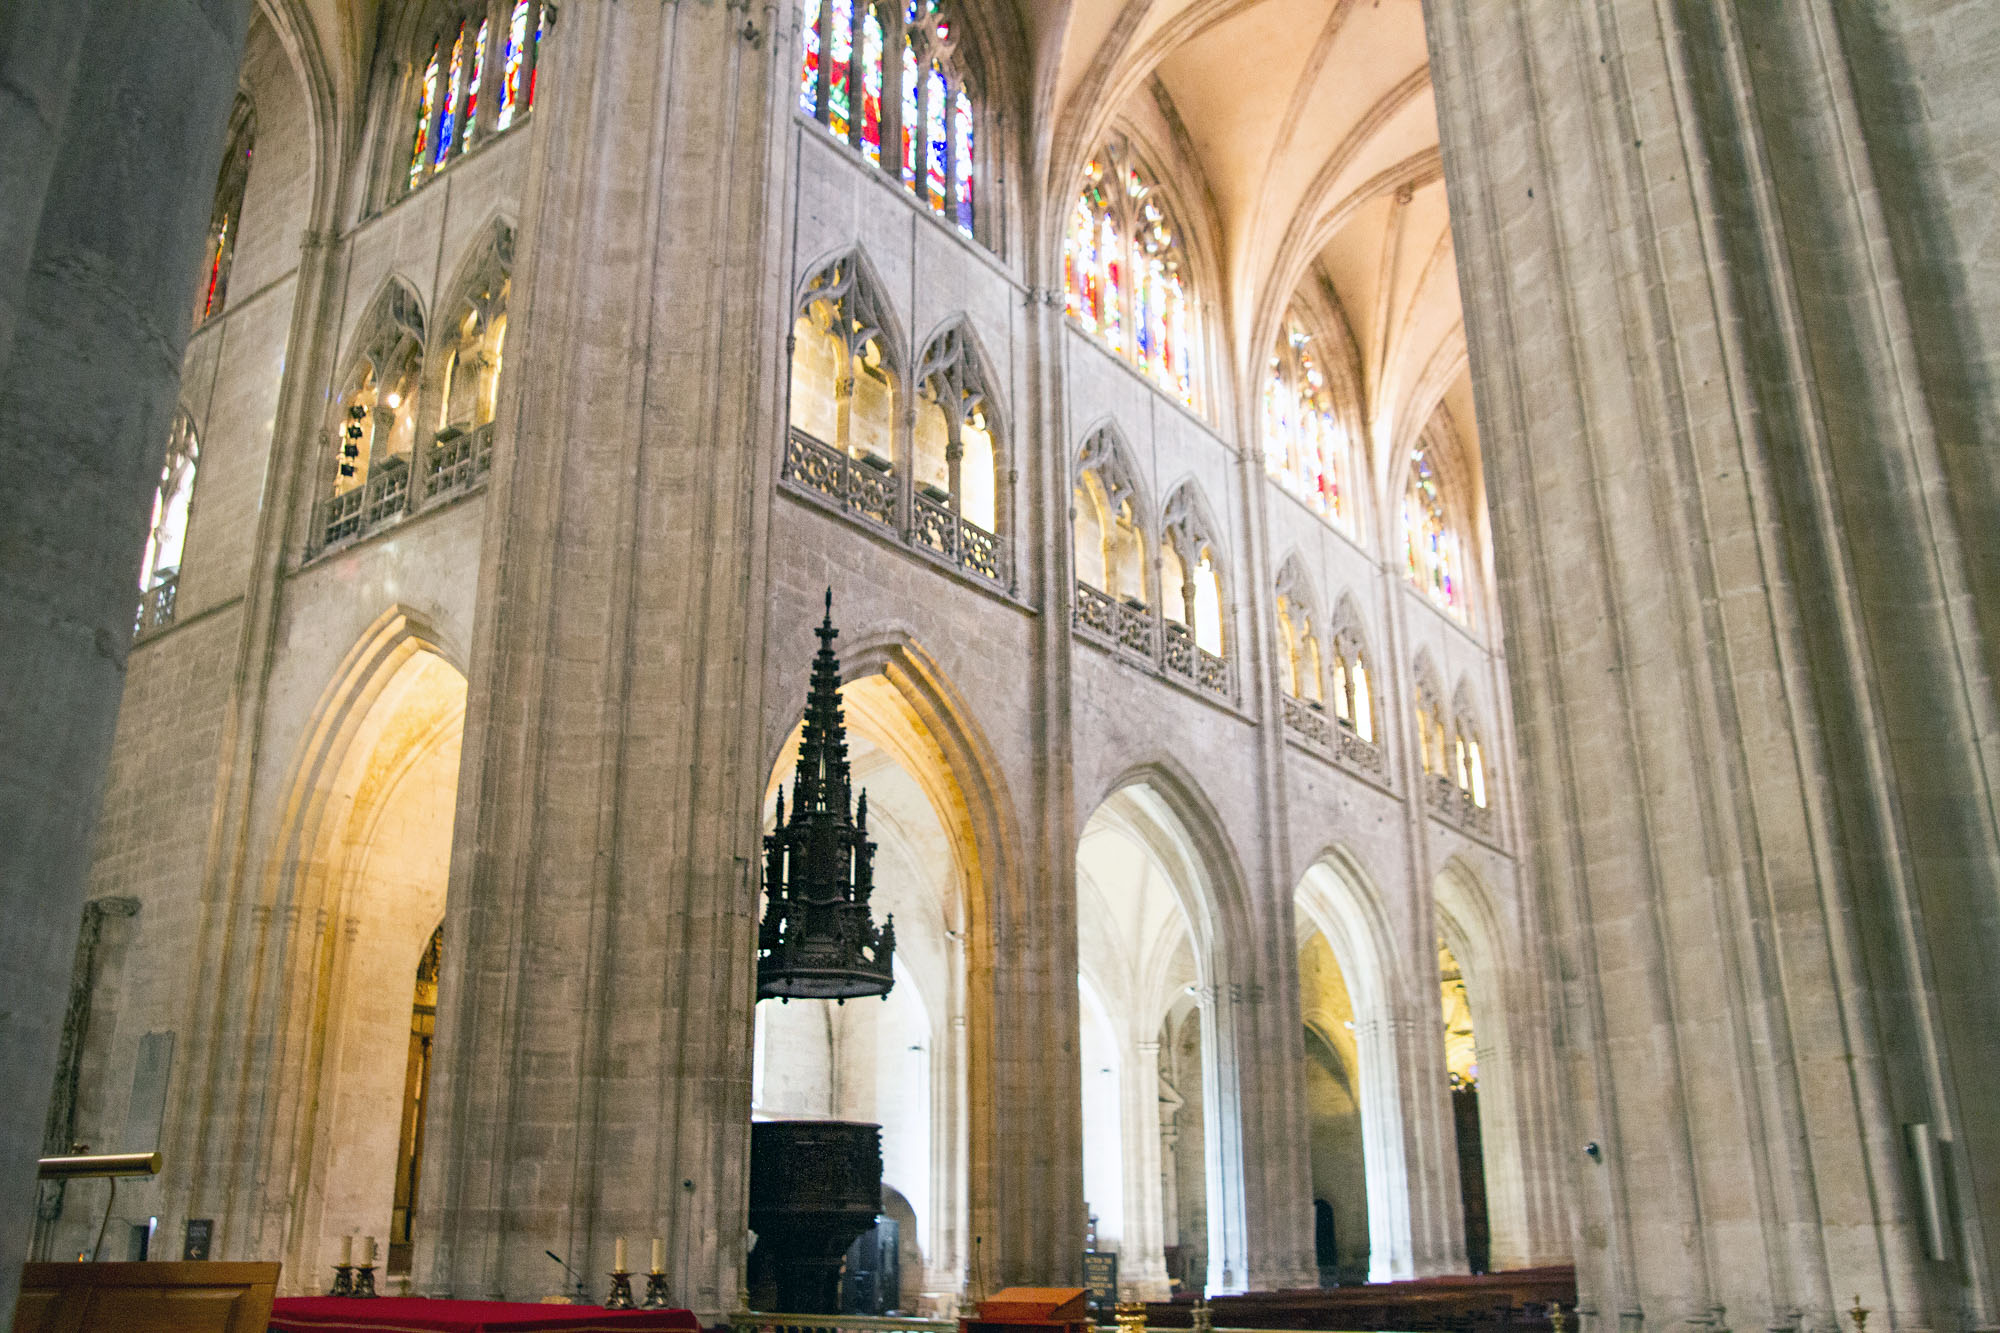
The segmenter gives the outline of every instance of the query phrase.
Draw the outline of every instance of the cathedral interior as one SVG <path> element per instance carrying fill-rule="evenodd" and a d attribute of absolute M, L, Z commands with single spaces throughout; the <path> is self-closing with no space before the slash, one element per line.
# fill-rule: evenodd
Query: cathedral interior
<path fill-rule="evenodd" d="M 10 1072 L 0 1124 L 0 1331 L 24 1261 L 276 1260 L 285 1296 L 321 1291 L 358 1236 L 380 1245 L 384 1292 L 534 1302 L 651 1238 L 674 1299 L 712 1323 L 750 1298 L 757 1125 L 879 1126 L 873 1313 L 944 1319 L 1001 1287 L 1078 1285 L 1089 1255 L 1116 1255 L 1119 1293 L 1151 1303 L 1571 1267 L 1584 1328 L 1838 1332 L 2000 1329 L 2000 87 L 2000 5 L 1950 0 L 83 0 L 0 12 L 0 1061 Z M 840 825 L 847 888 L 881 977 L 846 992 L 771 982 L 781 880 L 806 876 L 812 820 Z M 158 1152 L 157 1176 L 37 1182 L 38 1157 Z"/>

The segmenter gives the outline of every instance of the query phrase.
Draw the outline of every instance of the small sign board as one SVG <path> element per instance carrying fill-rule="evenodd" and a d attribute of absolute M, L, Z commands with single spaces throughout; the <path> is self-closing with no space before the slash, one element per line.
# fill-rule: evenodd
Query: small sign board
<path fill-rule="evenodd" d="M 205 1261 L 209 1259 L 214 1224 L 212 1219 L 187 1219 L 185 1226 L 183 1259 L 190 1261 Z"/>
<path fill-rule="evenodd" d="M 1089 1302 L 1092 1308 L 1102 1310 L 1113 1308 L 1119 1299 L 1117 1269 L 1119 1256 L 1114 1252 L 1087 1251 L 1083 1253 L 1083 1279 L 1089 1294 Z"/>

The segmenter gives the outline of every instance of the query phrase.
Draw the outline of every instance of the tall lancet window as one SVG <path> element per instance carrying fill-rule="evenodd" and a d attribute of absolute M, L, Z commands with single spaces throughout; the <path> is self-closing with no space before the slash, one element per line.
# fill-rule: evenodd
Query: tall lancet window
<path fill-rule="evenodd" d="M 1190 406 L 1196 405 L 1197 335 L 1188 271 L 1178 233 L 1166 203 L 1150 177 L 1127 159 L 1123 147 L 1109 144 L 1086 165 L 1083 184 L 1069 221 L 1063 248 L 1067 313 L 1088 332 Z"/>
<path fill-rule="evenodd" d="M 496 25 L 496 10 L 484 2 L 462 3 L 448 6 L 443 23 L 433 29 L 411 63 L 416 76 L 409 98 L 407 189 L 416 189 L 465 151 L 517 124 L 533 105 L 536 85 L 536 60 L 547 17 L 545 0 L 512 0 Z"/>
<path fill-rule="evenodd" d="M 1290 492 L 1350 535 L 1355 529 L 1354 502 L 1349 490 L 1349 434 L 1337 416 L 1328 381 L 1314 352 L 1312 338 L 1295 315 L 1288 319 L 1271 357 L 1264 395 L 1264 449 L 1267 472 Z"/>
<path fill-rule="evenodd" d="M 896 174 L 908 192 L 968 236 L 977 236 L 977 184 L 980 176 L 975 96 L 964 68 L 958 26 L 943 0 L 801 0 L 798 110 L 860 153 L 870 165 Z"/>
<path fill-rule="evenodd" d="M 1467 597 L 1462 582 L 1459 536 L 1451 520 L 1428 440 L 1413 449 L 1403 495 L 1402 512 L 1408 576 L 1434 603 L 1462 622 L 1468 619 Z"/>
<path fill-rule="evenodd" d="M 237 246 L 242 212 L 254 144 L 254 115 L 247 100 L 239 96 L 231 116 L 228 143 L 217 181 L 202 272 L 195 303 L 194 322 L 197 326 L 223 309 L 229 276 Z"/>

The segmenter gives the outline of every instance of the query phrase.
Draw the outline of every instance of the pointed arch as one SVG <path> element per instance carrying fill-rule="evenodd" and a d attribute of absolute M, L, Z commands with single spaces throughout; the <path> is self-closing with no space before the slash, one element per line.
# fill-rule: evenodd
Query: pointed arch
<path fill-rule="evenodd" d="M 1344 981 L 1353 1013 L 1357 1093 L 1361 1118 L 1369 1242 L 1369 1280 L 1390 1281 L 1414 1277 L 1413 1220 L 1407 1184 L 1410 1172 L 1403 1108 L 1408 1098 L 1399 1051 L 1398 997 L 1406 987 L 1388 910 L 1378 886 L 1355 854 L 1337 843 L 1325 848 L 1302 875 L 1295 893 L 1300 947 L 1317 935 L 1327 941 Z"/>
<path fill-rule="evenodd" d="M 475 235 L 438 303 L 439 335 L 432 342 L 425 373 L 423 418 L 419 434 L 430 445 L 419 456 L 420 500 L 473 485 L 491 468 L 493 433 L 507 332 L 516 231 L 510 220 L 496 213 Z"/>
<path fill-rule="evenodd" d="M 1368 642 L 1367 626 L 1354 596 L 1350 590 L 1341 594 L 1331 619 L 1328 646 L 1328 669 L 1331 679 L 1336 720 L 1353 740 L 1342 739 L 1343 753 L 1353 753 L 1379 772 L 1382 766 L 1378 732 L 1379 675 Z M 1354 741 L 1368 748 L 1356 751 Z"/>
<path fill-rule="evenodd" d="M 898 527 L 898 491 L 893 479 L 906 462 L 898 458 L 905 345 L 880 284 L 858 245 L 823 261 L 809 271 L 795 292 L 790 342 L 789 431 L 785 476 L 842 501 L 845 507 L 887 527 Z"/>
<path fill-rule="evenodd" d="M 1431 602 L 1463 623 L 1471 623 L 1472 596 L 1468 584 L 1471 521 L 1469 473 L 1461 443 L 1441 403 L 1428 417 L 1416 444 L 1409 449 L 1407 470 L 1401 487 L 1400 510 L 1407 577 Z"/>
<path fill-rule="evenodd" d="M 1099 593 L 1097 599 L 1079 592 L 1078 615 L 1097 613 L 1091 623 L 1113 640 L 1151 652 L 1151 515 L 1129 447 L 1116 423 L 1106 419 L 1085 433 L 1072 462 L 1072 549 L 1074 574 L 1079 587 Z"/>
<path fill-rule="evenodd" d="M 1452 774 L 1465 799 L 1469 800 L 1476 811 L 1485 811 L 1489 806 L 1488 783 L 1490 752 L 1485 743 L 1485 733 L 1475 695 L 1468 680 L 1461 677 L 1454 690 L 1451 708 L 1452 744 Z"/>
<path fill-rule="evenodd" d="M 911 449 L 914 482 L 922 499 L 947 506 L 950 514 L 990 535 L 1007 531 L 1006 487 L 1000 484 L 1008 469 L 1005 430 L 990 372 L 970 319 L 961 315 L 947 322 L 923 347 L 913 379 L 916 408 Z M 923 539 L 923 506 L 920 502 L 917 537 Z"/>
<path fill-rule="evenodd" d="M 1420 650 L 1412 666 L 1413 696 L 1422 769 L 1427 778 L 1448 784 L 1450 734 L 1448 713 L 1439 672 L 1427 650 Z"/>
<path fill-rule="evenodd" d="M 1326 657 L 1323 626 L 1310 578 L 1296 552 L 1289 554 L 1280 567 L 1276 582 L 1276 625 L 1279 635 L 1279 660 L 1285 691 L 1291 698 L 1322 707 L 1326 693 Z"/>
<path fill-rule="evenodd" d="M 403 516 L 410 501 L 413 466 L 422 464 L 419 448 L 420 396 L 425 373 L 427 315 L 413 285 L 394 273 L 385 278 L 357 325 L 332 394 L 324 430 L 318 499 L 312 511 L 307 547 L 313 553 Z"/>
<path fill-rule="evenodd" d="M 1201 678 L 1206 658 L 1219 665 L 1229 655 L 1228 594 L 1225 554 L 1217 536 L 1219 529 L 1195 482 L 1183 481 L 1170 495 L 1161 513 L 1162 609 L 1167 621 L 1167 667 Z"/>

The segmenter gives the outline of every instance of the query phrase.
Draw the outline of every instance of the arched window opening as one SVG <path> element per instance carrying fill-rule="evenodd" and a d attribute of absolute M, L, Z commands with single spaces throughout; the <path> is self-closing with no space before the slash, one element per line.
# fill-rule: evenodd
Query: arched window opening
<path fill-rule="evenodd" d="M 1481 733 L 1468 691 L 1462 685 L 1454 701 L 1452 757 L 1454 778 L 1459 789 L 1478 811 L 1488 807 L 1484 751 L 1480 738 Z"/>
<path fill-rule="evenodd" d="M 1332 639 L 1332 673 L 1335 716 L 1340 725 L 1365 742 L 1374 743 L 1371 677 L 1358 616 L 1348 602 L 1342 604 Z"/>
<path fill-rule="evenodd" d="M 421 49 L 422 66 L 410 97 L 410 150 L 406 183 L 409 190 L 418 188 L 459 155 L 520 122 L 534 103 L 536 59 L 545 24 L 544 0 L 513 0 L 500 24 L 493 23 L 497 10 L 484 3 L 454 5 Z"/>
<path fill-rule="evenodd" d="M 1472 1273 L 1484 1273 L 1489 1268 L 1490 1238 L 1477 1093 L 1479 1072 L 1477 1043 L 1466 985 L 1458 961 L 1442 936 L 1437 940 L 1443 1013 L 1446 1071 L 1452 1099 L 1466 1249 Z"/>
<path fill-rule="evenodd" d="M 1075 566 L 1079 583 L 1119 603 L 1126 610 L 1143 617 L 1147 614 L 1147 547 L 1137 515 L 1134 476 L 1114 435 L 1107 429 L 1093 433 L 1080 452 L 1076 463 L 1077 477 L 1073 493 Z"/>
<path fill-rule="evenodd" d="M 340 388 L 329 429 L 332 461 L 330 482 L 316 517 L 314 536 L 319 547 L 346 540 L 403 515 L 408 502 L 419 427 L 419 400 L 425 365 L 424 321 L 414 295 L 399 283 L 391 283 L 372 316 L 373 331 Z"/>
<path fill-rule="evenodd" d="M 1321 648 L 1317 617 L 1313 610 L 1304 574 L 1295 560 L 1288 560 L 1280 570 L 1277 586 L 1277 619 L 1280 638 L 1281 673 L 1287 695 L 1320 711 L 1324 705 L 1324 655 Z"/>
<path fill-rule="evenodd" d="M 1202 686 L 1226 694 L 1231 688 L 1227 664 L 1220 560 L 1211 535 L 1213 528 L 1189 488 L 1183 488 L 1168 502 L 1162 536 L 1162 608 L 1165 616 L 1163 661 L 1168 670 L 1187 676 Z"/>
<path fill-rule="evenodd" d="M 442 925 L 431 936 L 417 966 L 412 1009 L 409 1052 L 405 1081 L 386 1271 L 393 1275 L 411 1272 L 418 1189 L 422 1170 L 429 1081 L 436 1020 L 439 970 L 441 965 Z"/>
<path fill-rule="evenodd" d="M 1467 603 L 1460 573 L 1459 536 L 1450 518 L 1428 441 L 1413 449 L 1403 496 L 1402 512 L 1408 576 L 1435 604 L 1462 622 L 1468 619 Z"/>
<path fill-rule="evenodd" d="M 1067 313 L 1092 335 L 1190 406 L 1197 406 L 1197 333 L 1187 267 L 1176 226 L 1151 178 L 1128 160 L 1123 145 L 1111 143 L 1087 164 L 1082 189 L 1072 212 L 1063 248 Z"/>
<path fill-rule="evenodd" d="M 870 165 L 898 174 L 906 190 L 969 237 L 976 235 L 978 160 L 977 103 L 962 65 L 959 30 L 943 0 L 801 0 L 798 109 L 823 126 L 837 139 L 858 150 Z"/>
<path fill-rule="evenodd" d="M 1448 766 L 1448 724 L 1440 702 L 1437 688 L 1420 671 L 1415 689 L 1416 709 L 1419 738 L 1419 747 L 1424 774 L 1447 784 L 1449 791 Z"/>
<path fill-rule="evenodd" d="M 138 585 L 141 596 L 136 632 L 162 628 L 172 622 L 180 567 L 182 561 L 199 457 L 199 443 L 191 418 L 183 411 L 176 414 L 154 500 L 148 534 L 139 569 Z"/>
<path fill-rule="evenodd" d="M 200 285 L 195 304 L 194 321 L 196 327 L 223 309 L 241 222 L 241 217 L 254 145 L 254 115 L 248 100 L 239 95 L 232 113 L 227 144 L 215 191 Z"/>
<path fill-rule="evenodd" d="M 997 463 L 989 394 L 966 328 L 956 324 L 935 338 L 919 363 L 913 457 L 916 497 L 912 536 L 916 542 L 994 579 L 999 578 Z"/>
<path fill-rule="evenodd" d="M 899 506 L 894 465 L 898 391 L 884 328 L 883 308 L 863 276 L 858 256 L 848 253 L 812 276 L 796 309 L 792 331 L 788 437 L 783 470 L 784 479 L 828 498 L 846 511 L 888 528 L 898 528 Z M 917 430 L 935 430 L 936 420 Z"/>
<path fill-rule="evenodd" d="M 1353 501 L 1347 490 L 1350 450 L 1348 432 L 1336 415 L 1329 384 L 1311 349 L 1312 338 L 1294 311 L 1281 333 L 1271 358 L 1264 396 L 1264 443 L 1266 471 L 1288 491 L 1345 532 L 1355 532 Z"/>

